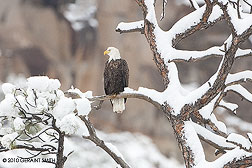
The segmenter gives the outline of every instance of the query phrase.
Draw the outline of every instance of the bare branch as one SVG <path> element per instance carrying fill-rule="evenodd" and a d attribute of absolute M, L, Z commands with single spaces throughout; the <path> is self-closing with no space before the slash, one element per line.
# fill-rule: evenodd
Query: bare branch
<path fill-rule="evenodd" d="M 79 116 L 80 118 L 85 124 L 88 129 L 90 135 L 88 136 L 83 136 L 84 139 L 92 140 L 91 141 L 101 148 L 111 156 L 116 162 L 117 163 L 123 168 L 130 168 L 130 167 L 124 160 L 121 156 L 119 156 L 108 147 L 104 142 L 104 141 L 99 138 L 96 134 L 96 133 L 95 129 L 93 125 L 90 121 L 87 116 Z"/>

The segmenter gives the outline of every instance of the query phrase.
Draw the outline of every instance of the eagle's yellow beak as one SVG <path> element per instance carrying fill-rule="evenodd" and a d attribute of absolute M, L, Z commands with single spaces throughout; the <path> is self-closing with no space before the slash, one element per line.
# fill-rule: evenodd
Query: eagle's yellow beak
<path fill-rule="evenodd" d="M 105 52 L 104 50 L 104 55 L 106 55 L 110 52 L 107 50 Z"/>

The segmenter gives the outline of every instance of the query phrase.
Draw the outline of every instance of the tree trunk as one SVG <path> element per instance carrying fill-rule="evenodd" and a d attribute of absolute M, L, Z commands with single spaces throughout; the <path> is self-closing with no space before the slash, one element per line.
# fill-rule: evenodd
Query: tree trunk
<path fill-rule="evenodd" d="M 64 139 L 65 133 L 63 132 L 58 132 L 59 134 L 59 139 L 58 146 L 57 157 L 56 168 L 63 168 L 64 166 L 65 160 L 66 162 L 66 156 L 65 158 L 63 154 L 64 148 Z"/>

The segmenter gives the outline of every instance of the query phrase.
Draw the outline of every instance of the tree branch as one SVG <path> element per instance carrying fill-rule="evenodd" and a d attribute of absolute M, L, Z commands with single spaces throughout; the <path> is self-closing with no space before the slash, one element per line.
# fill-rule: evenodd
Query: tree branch
<path fill-rule="evenodd" d="M 193 122 L 194 129 L 195 129 L 201 140 L 205 141 L 206 142 L 217 149 L 221 150 L 222 151 L 227 150 L 231 150 L 235 148 L 235 145 L 232 144 L 227 142 L 225 137 L 223 137 L 219 135 L 217 135 L 203 127 Z"/>
<path fill-rule="evenodd" d="M 243 99 L 247 100 L 248 102 L 252 103 L 252 94 L 242 86 L 240 85 L 230 85 L 232 86 L 228 86 L 225 90 L 226 92 L 231 91 L 232 91 L 237 94 Z"/>
<path fill-rule="evenodd" d="M 119 34 L 124 33 L 137 32 L 141 32 L 143 35 L 144 29 L 144 22 L 142 19 L 141 21 L 126 23 L 123 22 L 119 23 L 115 31 L 121 33 Z"/>
<path fill-rule="evenodd" d="M 226 102 L 223 100 L 222 99 L 218 105 L 220 107 L 225 108 L 225 109 L 230 111 L 235 114 L 236 114 L 236 111 L 238 107 L 238 105 L 233 103 Z"/>
<path fill-rule="evenodd" d="M 133 91 L 132 93 L 124 93 L 124 92 L 117 95 L 107 95 L 95 96 L 87 99 L 92 102 L 97 101 L 99 102 L 99 105 L 94 108 L 99 109 L 99 108 L 103 102 L 103 101 L 118 98 L 132 98 L 141 99 L 146 101 L 152 104 L 160 110 L 163 111 L 163 105 L 161 104 L 157 101 L 153 99 L 149 96 L 145 95 L 146 94 L 137 93 L 137 91 Z M 79 95 L 77 93 L 71 92 L 67 91 L 69 92 L 64 92 L 70 97 L 75 98 L 79 98 Z"/>
<path fill-rule="evenodd" d="M 84 139 L 92 140 L 91 141 L 101 148 L 112 157 L 115 161 L 117 163 L 123 168 L 130 168 L 130 167 L 124 160 L 121 156 L 119 156 L 106 145 L 103 140 L 100 139 L 96 134 L 95 128 L 94 128 L 93 124 L 92 124 L 87 116 L 79 116 L 80 118 L 85 124 L 88 130 L 89 134 L 89 136 L 83 136 Z"/>
<path fill-rule="evenodd" d="M 248 70 L 246 71 L 244 71 L 233 74 L 228 74 L 225 84 L 228 86 L 234 85 L 247 82 L 252 82 L 252 71 Z"/>
<path fill-rule="evenodd" d="M 163 110 L 163 106 L 159 103 L 148 96 L 144 95 L 145 94 L 133 93 L 121 93 L 117 95 L 108 95 L 96 96 L 91 98 L 87 98 L 91 101 L 100 101 L 113 99 L 118 98 L 135 98 L 144 100 L 152 104 L 160 110 Z"/>

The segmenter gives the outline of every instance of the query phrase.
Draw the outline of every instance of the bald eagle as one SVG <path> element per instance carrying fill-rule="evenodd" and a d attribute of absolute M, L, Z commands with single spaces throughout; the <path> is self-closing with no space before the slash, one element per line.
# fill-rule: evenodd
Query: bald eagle
<path fill-rule="evenodd" d="M 120 54 L 118 49 L 114 47 L 108 47 L 106 51 L 104 51 L 104 55 L 108 55 L 109 57 L 105 64 L 104 75 L 104 88 L 106 95 L 111 95 L 118 94 L 121 92 L 123 92 L 125 87 L 128 87 L 129 75 L 129 71 L 127 62 L 123 59 L 121 59 Z M 113 111 L 117 113 L 122 113 L 125 109 L 126 98 L 119 98 L 121 99 L 116 98 L 110 100 L 113 108 Z"/>

